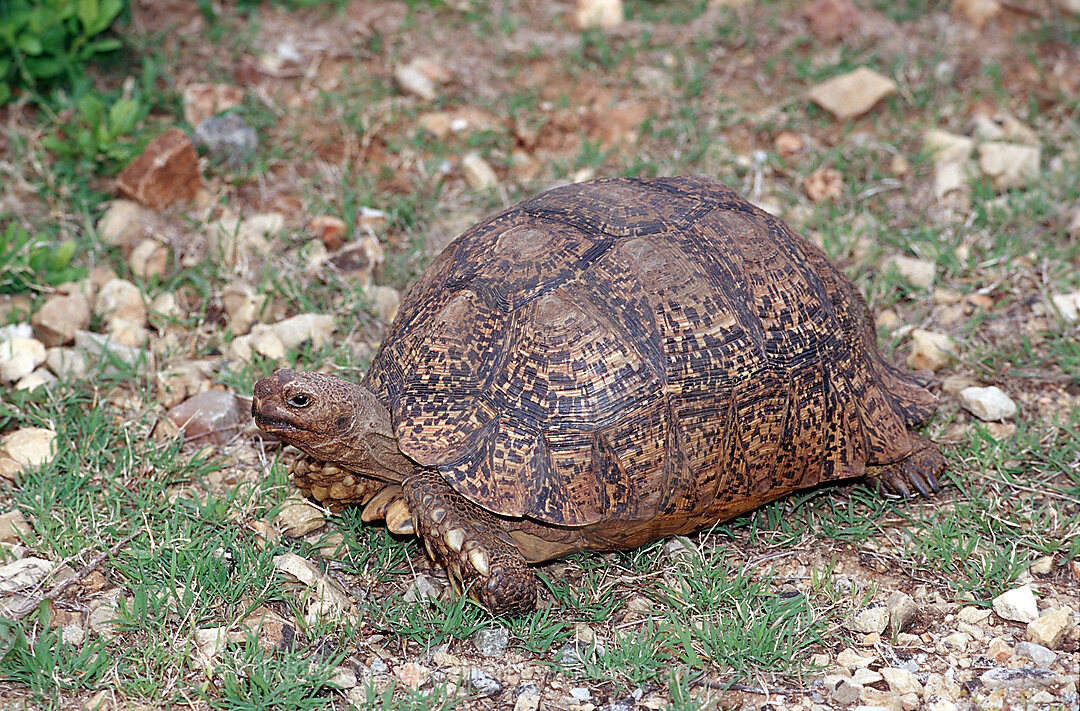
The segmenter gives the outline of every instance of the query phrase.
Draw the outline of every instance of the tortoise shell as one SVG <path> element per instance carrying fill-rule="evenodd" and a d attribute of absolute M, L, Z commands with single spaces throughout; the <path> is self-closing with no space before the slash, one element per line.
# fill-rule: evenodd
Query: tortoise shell
<path fill-rule="evenodd" d="M 651 528 L 689 530 L 819 482 L 861 476 L 869 465 L 897 463 L 915 446 L 907 427 L 930 416 L 935 401 L 916 374 L 897 370 L 878 352 L 872 316 L 852 283 L 811 243 L 716 180 L 703 177 L 607 179 L 555 188 L 479 223 L 448 246 L 409 293 L 364 383 L 388 406 L 400 451 L 419 464 L 436 469 L 459 494 L 496 514 L 562 526 L 580 526 L 615 521 L 649 522 Z"/>

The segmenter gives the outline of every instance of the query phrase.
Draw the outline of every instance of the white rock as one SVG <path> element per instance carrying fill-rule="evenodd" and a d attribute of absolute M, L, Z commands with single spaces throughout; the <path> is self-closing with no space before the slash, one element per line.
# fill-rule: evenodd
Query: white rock
<path fill-rule="evenodd" d="M 89 374 L 89 363 L 84 352 L 72 348 L 60 347 L 48 348 L 45 364 L 58 378 L 63 380 L 72 379 L 83 379 Z"/>
<path fill-rule="evenodd" d="M 923 147 L 931 156 L 935 163 L 961 162 L 970 158 L 975 146 L 975 141 L 970 137 L 937 129 L 930 129 L 923 136 Z"/>
<path fill-rule="evenodd" d="M 1063 10 L 1080 15 L 1080 0 L 1058 0 L 1058 4 Z"/>
<path fill-rule="evenodd" d="M 876 661 L 877 657 L 873 655 L 861 655 L 852 648 L 846 648 L 837 655 L 837 663 L 847 669 L 852 670 L 869 667 L 869 665 Z"/>
<path fill-rule="evenodd" d="M 97 223 L 97 229 L 100 239 L 107 244 L 129 250 L 133 248 L 143 239 L 155 231 L 161 220 L 155 212 L 133 201 L 120 199 L 112 201 Z"/>
<path fill-rule="evenodd" d="M 340 689 L 350 689 L 357 686 L 358 679 L 355 671 L 345 666 L 340 666 L 335 668 L 334 672 L 326 681 L 327 684 L 332 685 Z"/>
<path fill-rule="evenodd" d="M 992 116 L 984 113 L 979 113 L 973 117 L 973 132 L 976 138 L 982 141 L 1001 141 L 1036 146 L 1040 143 L 1037 133 L 1015 117 L 1007 113 L 998 113 Z"/>
<path fill-rule="evenodd" d="M 52 459 L 56 453 L 55 449 L 56 431 L 44 428 L 23 428 L 12 432 L 0 439 L 0 455 L 5 455 L 19 464 L 25 466 L 38 466 Z"/>
<path fill-rule="evenodd" d="M 969 161 L 945 161 L 934 164 L 934 195 L 940 200 L 950 193 L 966 189 L 969 184 L 970 175 L 973 171 L 973 163 Z"/>
<path fill-rule="evenodd" d="M 154 298 L 149 309 L 151 315 L 155 316 L 162 319 L 181 319 L 184 315 L 175 294 L 171 292 L 163 292 Z"/>
<path fill-rule="evenodd" d="M 1017 405 L 1001 390 L 995 386 L 986 387 L 968 387 L 961 391 L 958 396 L 962 406 L 983 421 L 1001 421 L 1015 416 L 1017 412 Z"/>
<path fill-rule="evenodd" d="M 1072 626 L 1072 614 L 1067 608 L 1058 608 L 1044 613 L 1037 619 L 1028 623 L 1026 633 L 1026 638 L 1038 645 L 1051 649 L 1058 649 L 1065 634 Z"/>
<path fill-rule="evenodd" d="M 34 313 L 32 320 L 35 335 L 47 346 L 58 346 L 73 342 L 75 330 L 88 328 L 91 314 L 88 300 L 80 293 L 68 294 L 55 294 L 49 297 L 39 310 Z"/>
<path fill-rule="evenodd" d="M 917 328 L 911 331 L 911 352 L 907 359 L 908 366 L 917 370 L 937 370 L 944 366 L 957 351 L 957 345 L 949 335 Z"/>
<path fill-rule="evenodd" d="M 227 643 L 227 627 L 213 627 L 215 628 L 195 629 L 194 636 L 196 653 L 194 658 L 197 664 L 210 673 L 219 662 L 219 655 L 225 650 Z"/>
<path fill-rule="evenodd" d="M 1080 205 L 1073 210 L 1071 219 L 1067 228 L 1068 235 L 1073 238 L 1080 238 Z"/>
<path fill-rule="evenodd" d="M 226 286 L 222 293 L 222 301 L 225 311 L 229 318 L 229 324 L 234 334 L 241 335 L 248 333 L 266 302 L 266 295 L 258 295 L 250 285 L 238 283 Z"/>
<path fill-rule="evenodd" d="M 143 353 L 143 349 L 115 342 L 110 337 L 87 331 L 80 330 L 75 332 L 75 349 L 85 351 L 90 357 L 102 357 L 105 353 L 110 357 L 115 357 L 127 364 L 133 366 L 137 364 Z"/>
<path fill-rule="evenodd" d="M 928 711 L 957 711 L 957 707 L 956 704 L 949 700 L 938 696 L 933 696 L 928 701 L 926 707 Z"/>
<path fill-rule="evenodd" d="M 498 186 L 498 178 L 489 163 L 476 153 L 469 153 L 462 158 L 462 167 L 466 180 L 473 190 L 485 190 Z"/>
<path fill-rule="evenodd" d="M 880 605 L 860 610 L 843 623 L 847 629 L 864 634 L 879 633 L 884 632 L 888 624 L 890 616 L 888 608 Z"/>
<path fill-rule="evenodd" d="M 154 239 L 143 239 L 134 249 L 129 258 L 129 264 L 133 274 L 145 281 L 164 275 L 168 266 L 169 250 L 167 246 Z"/>
<path fill-rule="evenodd" d="M 296 538 L 323 527 L 325 520 L 324 514 L 321 509 L 307 501 L 298 497 L 290 497 L 283 502 L 279 511 L 274 517 L 274 523 L 285 535 Z"/>
<path fill-rule="evenodd" d="M 906 669 L 887 667 L 883 667 L 879 670 L 892 692 L 899 694 L 914 693 L 921 694 L 924 689 L 913 673 Z"/>
<path fill-rule="evenodd" d="M 46 348 L 44 344 L 33 338 L 14 338 L 0 342 L 0 382 L 14 382 L 32 373 L 40 364 L 44 363 L 46 355 Z"/>
<path fill-rule="evenodd" d="M 388 286 L 371 286 L 364 292 L 371 301 L 370 313 L 381 321 L 388 324 L 392 322 L 400 306 L 401 296 L 397 290 Z"/>
<path fill-rule="evenodd" d="M 972 640 L 972 636 L 963 631 L 957 631 L 941 638 L 942 643 L 946 646 L 962 653 L 966 650 L 968 645 Z"/>
<path fill-rule="evenodd" d="M 1051 301 L 1053 305 L 1061 314 L 1066 321 L 1073 322 L 1080 320 L 1080 291 L 1067 294 L 1055 294 L 1051 296 Z"/>
<path fill-rule="evenodd" d="M 49 386 L 57 382 L 57 377 L 43 367 L 38 369 L 18 380 L 15 386 L 15 390 L 24 390 L 31 391 L 44 386 Z"/>
<path fill-rule="evenodd" d="M 992 602 L 994 612 L 1003 619 L 1025 623 L 1032 622 L 1039 618 L 1037 601 L 1030 587 L 1025 585 L 1020 587 L 1009 590 L 995 598 Z"/>
<path fill-rule="evenodd" d="M 984 175 L 992 179 L 995 189 L 1000 190 L 1023 187 L 1038 178 L 1040 173 L 1040 147 L 1000 142 L 987 142 L 978 147 L 978 164 Z"/>
<path fill-rule="evenodd" d="M 865 667 L 854 669 L 852 676 L 852 681 L 857 684 L 864 686 L 874 684 L 882 680 L 883 676 L 878 672 Z"/>
<path fill-rule="evenodd" d="M 434 82 L 414 63 L 398 66 L 394 72 L 394 79 L 402 90 L 415 95 L 426 101 L 433 101 L 437 96 Z"/>
<path fill-rule="evenodd" d="M 910 284 L 921 288 L 928 289 L 933 285 L 936 272 L 936 265 L 932 261 L 901 255 L 894 255 L 886 259 L 885 263 L 886 269 L 893 268 Z"/>
<path fill-rule="evenodd" d="M 123 322 L 128 324 L 143 325 L 146 319 L 146 309 L 142 293 L 136 285 L 126 280 L 114 278 L 104 284 L 98 294 L 95 303 L 94 310 L 96 314 L 104 319 L 109 326 Z"/>
<path fill-rule="evenodd" d="M 1052 651 L 1044 646 L 1027 641 L 1022 641 L 1017 643 L 1016 648 L 1016 652 L 1020 655 L 1032 660 L 1039 667 L 1045 669 L 1050 667 L 1056 660 L 1056 654 Z"/>
<path fill-rule="evenodd" d="M 596 28 L 608 30 L 618 26 L 624 19 L 624 10 L 622 0 L 578 0 L 574 17 L 576 26 L 581 30 Z"/>
<path fill-rule="evenodd" d="M 853 71 L 830 79 L 812 88 L 809 93 L 809 98 L 840 120 L 845 120 L 857 117 L 867 112 L 879 101 L 897 91 L 897 86 L 894 81 L 866 67 L 861 67 Z"/>
<path fill-rule="evenodd" d="M 336 327 L 335 319 L 332 315 L 324 314 L 301 314 L 276 323 L 272 327 L 274 333 L 286 349 L 293 348 L 310 339 L 315 347 L 320 347 L 330 340 Z"/>

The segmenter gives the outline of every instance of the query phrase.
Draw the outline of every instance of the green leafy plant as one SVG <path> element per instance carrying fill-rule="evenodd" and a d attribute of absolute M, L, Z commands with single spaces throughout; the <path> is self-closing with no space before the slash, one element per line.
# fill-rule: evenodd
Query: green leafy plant
<path fill-rule="evenodd" d="M 132 133 L 149 108 L 137 98 L 126 97 L 118 99 L 109 106 L 96 94 L 85 94 L 74 102 L 74 117 L 67 125 L 59 127 L 41 140 L 41 145 L 54 154 L 58 163 L 71 165 L 74 170 L 113 173 L 137 155 L 140 145 Z"/>
<path fill-rule="evenodd" d="M 82 278 L 86 269 L 70 265 L 76 250 L 76 244 L 72 241 L 66 241 L 59 244 L 51 244 L 49 239 L 40 234 L 31 235 L 17 223 L 11 222 L 0 234 L 0 294 L 21 293 Z"/>
<path fill-rule="evenodd" d="M 0 106 L 10 100 L 19 88 L 41 89 L 55 82 L 65 80 L 70 83 L 83 75 L 85 63 L 98 55 L 113 52 L 121 47 L 121 41 L 114 37 L 101 37 L 125 7 L 125 0 L 3 0 L 4 12 L 0 14 Z"/>

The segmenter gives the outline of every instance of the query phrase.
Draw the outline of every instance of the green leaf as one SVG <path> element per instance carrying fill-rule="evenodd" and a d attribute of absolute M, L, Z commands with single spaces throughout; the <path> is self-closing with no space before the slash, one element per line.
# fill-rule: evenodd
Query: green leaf
<path fill-rule="evenodd" d="M 11 88 L 7 82 L 0 81 L 0 105 L 2 105 L 9 101 L 12 95 Z"/>
<path fill-rule="evenodd" d="M 76 248 L 76 243 L 73 241 L 66 241 L 53 250 L 50 256 L 48 265 L 50 271 L 59 271 L 67 267 L 74 255 Z"/>
<path fill-rule="evenodd" d="M 80 59 L 85 60 L 91 59 L 95 54 L 102 54 L 114 51 L 122 47 L 122 43 L 119 39 L 113 38 L 102 38 L 104 39 L 95 40 L 87 44 L 80 50 L 79 55 Z"/>
<path fill-rule="evenodd" d="M 129 98 L 119 100 L 109 108 L 109 128 L 112 136 L 117 136 L 131 132 L 135 127 L 140 111 L 140 104 L 136 99 Z"/>
<path fill-rule="evenodd" d="M 18 36 L 16 43 L 17 48 L 25 54 L 35 56 L 41 54 L 43 50 L 41 42 L 38 36 L 27 33 Z"/>
<path fill-rule="evenodd" d="M 98 0 L 79 0 L 78 9 L 78 17 L 83 27 L 86 36 L 91 36 L 96 33 L 93 29 L 99 21 L 100 16 Z"/>

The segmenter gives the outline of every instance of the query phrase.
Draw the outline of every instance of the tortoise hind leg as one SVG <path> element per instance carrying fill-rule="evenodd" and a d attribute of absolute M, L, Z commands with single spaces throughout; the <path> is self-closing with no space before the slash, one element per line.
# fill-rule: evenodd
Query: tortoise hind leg
<path fill-rule="evenodd" d="M 528 613 L 535 607 L 537 579 L 500 521 L 485 510 L 468 501 L 450 487 L 436 471 L 419 469 L 402 483 L 407 505 L 412 514 L 414 526 L 434 559 L 445 567 L 454 586 L 465 589 L 486 608 L 495 615 L 518 616 Z"/>
<path fill-rule="evenodd" d="M 916 435 L 911 435 L 914 445 L 910 454 L 902 460 L 884 465 L 867 466 L 867 477 L 879 481 L 889 496 L 907 498 L 914 495 L 912 490 L 925 498 L 929 497 L 940 489 L 938 478 L 945 468 L 945 459 L 936 445 L 926 438 Z"/>

